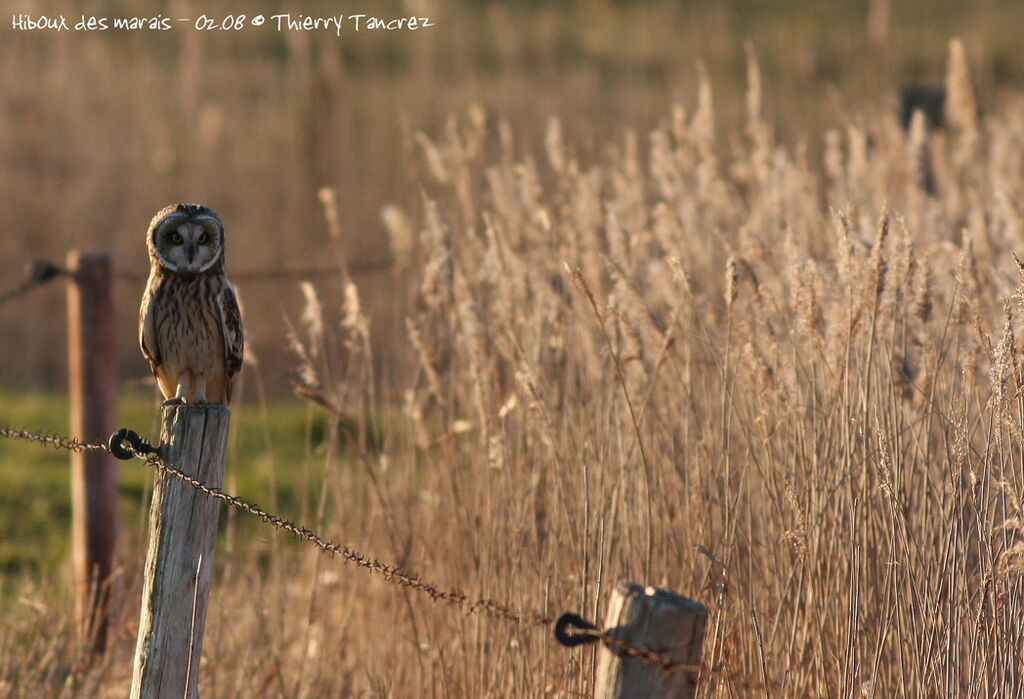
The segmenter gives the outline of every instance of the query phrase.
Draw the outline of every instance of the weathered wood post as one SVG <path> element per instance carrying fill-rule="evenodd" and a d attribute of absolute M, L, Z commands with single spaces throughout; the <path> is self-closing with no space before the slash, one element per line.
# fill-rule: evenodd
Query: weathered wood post
<path fill-rule="evenodd" d="M 131 692 L 133 698 L 184 697 L 191 699 L 198 697 L 198 676 L 207 604 L 212 575 L 220 502 L 170 474 L 159 472 L 156 477 L 150 512 L 150 533 Z M 230 411 L 226 406 L 198 406 L 172 405 L 164 408 L 160 453 L 165 463 L 212 488 L 222 488 Z"/>
<path fill-rule="evenodd" d="M 635 583 L 623 582 L 614 589 L 603 626 L 612 637 L 633 647 L 653 650 L 672 662 L 696 668 L 700 666 L 704 630 L 709 610 L 704 605 L 667 590 L 641 586 Z M 666 675 L 658 666 L 646 663 L 636 658 L 627 657 L 603 644 L 599 653 L 594 699 L 619 699 L 647 697 L 654 699 L 680 698 L 688 699 L 694 696 L 699 672 L 681 669 Z"/>
<path fill-rule="evenodd" d="M 86 442 L 105 442 L 115 428 L 117 392 L 117 362 L 115 340 L 111 255 L 105 252 L 85 253 L 74 251 L 68 254 L 66 263 L 69 279 L 67 295 L 68 308 L 71 433 Z M 71 454 L 72 548 L 76 619 L 80 637 L 99 653 L 105 649 L 112 597 L 112 582 L 118 535 L 118 464 L 112 457 L 98 451 Z"/>

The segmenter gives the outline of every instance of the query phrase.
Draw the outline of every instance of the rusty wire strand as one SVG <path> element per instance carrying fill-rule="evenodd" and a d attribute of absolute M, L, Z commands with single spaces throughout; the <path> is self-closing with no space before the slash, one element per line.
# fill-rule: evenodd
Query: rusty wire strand
<path fill-rule="evenodd" d="M 109 449 L 106 445 L 89 443 L 63 437 L 55 433 L 35 433 L 20 429 L 0 425 L 0 437 L 35 442 L 45 446 L 51 446 L 57 449 L 62 449 L 76 452 L 95 451 L 105 451 L 109 453 Z"/>
<path fill-rule="evenodd" d="M 427 595 L 434 601 L 445 602 L 462 610 L 467 614 L 479 613 L 520 624 L 542 626 L 549 626 L 554 619 L 534 612 L 518 611 L 512 607 L 487 598 L 472 599 L 469 595 L 456 589 L 445 590 L 391 564 L 387 564 L 347 546 L 330 541 L 316 532 L 282 517 L 267 512 L 259 506 L 244 499 L 210 487 L 193 477 L 166 464 L 159 455 L 135 452 L 136 457 L 160 471 L 170 474 L 194 488 L 239 510 L 243 511 L 280 530 L 288 532 L 330 554 L 381 576 L 386 580 Z M 20 429 L 0 426 L 0 437 L 24 440 L 71 451 L 101 451 L 112 453 L 109 445 L 88 443 L 51 434 L 39 434 Z"/>
<path fill-rule="evenodd" d="M 231 279 L 237 282 L 277 282 L 300 281 L 321 278 L 332 278 L 384 272 L 394 268 L 394 261 L 389 258 L 385 259 L 358 261 L 341 266 L 315 266 L 287 268 L 242 269 L 231 272 Z M 117 268 L 114 273 L 116 279 L 133 283 L 145 283 L 148 273 Z"/>
<path fill-rule="evenodd" d="M 602 642 L 612 651 L 621 656 L 635 659 L 645 664 L 651 665 L 660 670 L 664 676 L 669 676 L 677 672 L 686 672 L 699 674 L 707 672 L 706 666 L 699 664 L 695 665 L 672 661 L 661 652 L 642 646 L 634 646 L 612 635 L 606 630 L 599 630 L 593 633 L 595 640 Z"/>
<path fill-rule="evenodd" d="M 383 563 L 350 547 L 327 540 L 316 532 L 282 517 L 267 512 L 257 505 L 216 488 L 212 488 L 179 470 L 165 464 L 158 455 L 151 455 L 144 458 L 146 463 L 181 480 L 194 488 L 231 506 L 254 516 L 277 529 L 286 531 L 332 555 L 382 576 L 385 580 L 427 595 L 434 601 L 442 601 L 462 609 L 467 614 L 479 613 L 520 624 L 548 626 L 552 623 L 553 619 L 533 612 L 521 611 L 487 598 L 473 600 L 466 594 L 456 589 L 445 590 L 401 569 L 395 565 Z"/>
<path fill-rule="evenodd" d="M 67 273 L 64 268 L 56 264 L 40 260 L 36 260 L 28 264 L 26 271 L 25 278 L 22 283 L 0 295 L 0 307 L 25 295 L 34 289 L 41 286 L 54 279 Z"/>
<path fill-rule="evenodd" d="M 446 590 L 394 565 L 383 563 L 350 547 L 330 541 L 316 532 L 282 517 L 269 513 L 254 503 L 211 487 L 191 476 L 166 464 L 156 449 L 146 445 L 138 451 L 133 443 L 130 447 L 136 458 L 159 471 L 173 476 L 210 497 L 220 500 L 232 507 L 243 511 L 276 528 L 290 533 L 324 552 L 379 575 L 385 580 L 427 595 L 433 602 L 443 602 L 458 608 L 468 615 L 478 613 L 520 625 L 551 627 L 555 619 L 534 612 L 519 611 L 508 605 L 486 598 L 473 599 L 457 589 Z M 774 679 L 765 683 L 751 680 L 740 672 L 727 672 L 725 667 L 710 668 L 706 665 L 692 665 L 673 661 L 665 654 L 673 649 L 660 651 L 633 645 L 616 637 L 607 630 L 596 628 L 576 628 L 574 635 L 588 637 L 587 642 L 602 642 L 616 654 L 653 666 L 666 677 L 680 671 L 697 674 L 696 683 L 700 685 L 715 679 L 746 689 L 763 690 L 779 688 L 783 685 Z M 112 453 L 109 445 L 66 438 L 54 433 L 38 433 L 0 425 L 0 437 L 34 442 L 42 445 L 76 452 L 97 451 Z"/>
<path fill-rule="evenodd" d="M 390 258 L 356 261 L 340 266 L 312 266 L 292 268 L 273 268 L 237 270 L 230 275 L 235 281 L 254 282 L 281 282 L 373 274 L 388 271 L 394 267 L 394 260 Z M 27 264 L 24 281 L 9 290 L 0 294 L 0 306 L 15 300 L 54 279 L 68 274 L 68 270 L 56 263 L 45 260 L 37 259 Z M 145 283 L 148 274 L 132 270 L 116 269 L 113 274 L 115 279 L 132 283 Z"/>

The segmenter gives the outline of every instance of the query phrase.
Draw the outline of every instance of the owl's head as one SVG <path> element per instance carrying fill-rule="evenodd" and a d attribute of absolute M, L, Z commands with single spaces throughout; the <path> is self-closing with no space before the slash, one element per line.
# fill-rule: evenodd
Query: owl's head
<path fill-rule="evenodd" d="M 170 206 L 157 213 L 150 223 L 147 240 L 150 257 L 164 268 L 175 273 L 196 274 L 207 272 L 216 265 L 223 267 L 224 228 L 219 216 L 212 210 L 204 206 L 192 204 L 179 204 Z"/>

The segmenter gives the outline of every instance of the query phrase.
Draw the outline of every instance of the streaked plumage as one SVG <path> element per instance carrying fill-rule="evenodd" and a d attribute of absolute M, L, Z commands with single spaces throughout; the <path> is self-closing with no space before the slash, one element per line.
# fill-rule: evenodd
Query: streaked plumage
<path fill-rule="evenodd" d="M 170 401 L 194 403 L 230 403 L 233 379 L 242 365 L 243 334 L 239 309 L 233 288 L 226 276 L 223 251 L 224 229 L 219 217 L 209 208 L 191 204 L 179 204 L 163 209 L 153 218 L 146 238 L 152 267 L 140 310 L 140 345 L 152 368 L 164 397 Z"/>

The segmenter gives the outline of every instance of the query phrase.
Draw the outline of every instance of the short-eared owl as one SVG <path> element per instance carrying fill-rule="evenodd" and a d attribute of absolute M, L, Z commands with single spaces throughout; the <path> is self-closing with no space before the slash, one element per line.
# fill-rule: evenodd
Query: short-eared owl
<path fill-rule="evenodd" d="M 233 379 L 241 367 L 243 351 L 243 334 L 239 309 L 233 288 L 225 273 L 223 224 L 217 214 L 207 207 L 193 204 L 171 205 L 157 213 L 150 224 L 146 239 L 152 269 L 141 303 L 139 330 L 142 352 L 149 361 L 167 403 L 230 403 Z"/>

